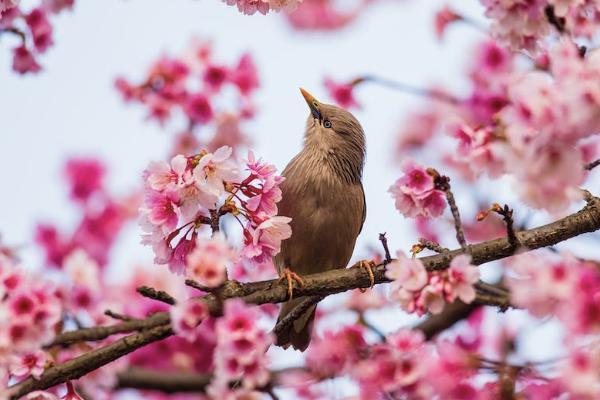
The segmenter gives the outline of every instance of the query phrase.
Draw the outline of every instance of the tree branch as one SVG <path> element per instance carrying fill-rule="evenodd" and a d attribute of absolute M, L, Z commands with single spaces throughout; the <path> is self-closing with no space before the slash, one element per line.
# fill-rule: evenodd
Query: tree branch
<path fill-rule="evenodd" d="M 84 341 L 98 341 L 106 338 L 114 334 L 125 333 L 143 329 L 147 329 L 170 323 L 169 313 L 165 312 L 159 312 L 145 319 L 134 319 L 110 326 L 100 326 L 89 328 L 84 328 L 73 331 L 61 333 L 46 347 L 70 345 L 71 344 Z"/>
<path fill-rule="evenodd" d="M 516 232 L 517 239 L 521 246 L 520 250 L 531 250 L 551 246 L 584 233 L 600 230 L 600 199 L 596 197 L 588 197 L 588 202 L 582 210 L 554 222 L 533 229 Z M 320 273 L 303 276 L 304 287 L 294 287 L 294 298 L 305 296 L 318 295 L 325 296 L 353 289 L 370 287 L 371 282 L 361 269 L 336 269 Z M 248 303 L 258 304 L 286 302 L 288 298 L 287 286 L 275 280 L 246 283 L 231 283 L 228 288 L 220 293 L 222 300 L 238 296 Z M 472 263 L 478 265 L 497 260 L 513 255 L 516 249 L 506 237 L 475 244 L 469 245 L 469 252 L 472 257 Z M 463 253 L 461 248 L 440 254 L 419 258 L 423 263 L 428 271 L 442 270 L 447 268 L 453 258 Z M 214 295 L 210 294 L 202 298 L 213 315 L 219 315 L 219 303 Z M 381 264 L 373 268 L 376 284 L 390 282 L 385 276 L 385 266 Z"/>
<path fill-rule="evenodd" d="M 7 400 L 16 400 L 28 393 L 33 391 L 46 389 L 67 381 L 76 379 L 144 346 L 148 344 L 166 338 L 174 333 L 169 325 L 161 325 L 122 338 L 110 344 L 82 355 L 58 365 L 46 369 L 39 379 L 35 379 L 30 377 L 19 383 L 9 387 L 7 394 Z"/>

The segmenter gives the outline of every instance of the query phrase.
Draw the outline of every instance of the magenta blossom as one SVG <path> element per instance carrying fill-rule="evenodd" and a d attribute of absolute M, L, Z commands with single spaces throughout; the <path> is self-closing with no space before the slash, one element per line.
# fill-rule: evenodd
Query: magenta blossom
<path fill-rule="evenodd" d="M 415 164 L 409 162 L 405 164 L 403 169 L 404 175 L 400 178 L 390 187 L 388 191 L 395 200 L 396 208 L 404 215 L 411 218 L 422 216 L 430 218 L 440 216 L 443 212 L 446 205 L 443 192 L 434 188 L 434 184 L 433 177 L 429 175 L 424 168 Z"/>
<path fill-rule="evenodd" d="M 329 78 L 325 78 L 324 84 L 329 93 L 330 97 L 340 106 L 346 108 L 358 108 L 360 107 L 353 94 L 354 87 L 354 83 L 346 83 L 340 84 L 335 82 Z"/>

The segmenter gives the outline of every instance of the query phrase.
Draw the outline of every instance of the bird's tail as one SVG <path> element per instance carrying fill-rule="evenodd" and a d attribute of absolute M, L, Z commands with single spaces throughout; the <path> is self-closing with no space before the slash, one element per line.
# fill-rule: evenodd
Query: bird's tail
<path fill-rule="evenodd" d="M 296 350 L 305 351 L 311 340 L 312 329 L 316 308 L 316 304 L 311 306 L 299 317 L 285 329 L 277 334 L 276 345 L 287 349 L 290 345 Z M 289 313 L 305 299 L 299 298 L 301 299 L 292 299 L 283 305 L 279 313 L 278 322 Z"/>

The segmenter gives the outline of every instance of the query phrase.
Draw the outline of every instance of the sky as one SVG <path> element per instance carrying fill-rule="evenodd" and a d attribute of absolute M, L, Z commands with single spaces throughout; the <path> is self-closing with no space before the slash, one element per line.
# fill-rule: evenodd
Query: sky
<path fill-rule="evenodd" d="M 143 108 L 124 104 L 111 83 L 119 74 L 135 80 L 142 77 L 150 63 L 164 52 L 175 54 L 182 52 L 194 37 L 213 40 L 217 58 L 231 63 L 247 50 L 252 53 L 260 71 L 262 86 L 257 94 L 258 116 L 249 127 L 255 152 L 281 169 L 300 149 L 304 124 L 309 111 L 297 88 L 306 88 L 320 100 L 329 101 L 322 84 L 325 75 L 343 81 L 366 73 L 426 88 L 436 83 L 458 90 L 467 86 L 462 74 L 468 66 L 467 51 L 485 36 L 468 26 L 453 26 L 441 44 L 433 34 L 433 11 L 441 6 L 439 0 L 386 0 L 371 6 L 350 28 L 332 33 L 300 33 L 291 29 L 279 14 L 246 16 L 217 0 L 146 0 L 105 0 L 101 1 L 77 1 L 74 10 L 55 17 L 55 45 L 40 59 L 45 69 L 40 75 L 22 77 L 11 72 L 9 52 L 14 39 L 2 37 L 0 41 L 0 178 L 3 193 L 0 203 L 0 231 L 4 243 L 21 246 L 25 263 L 36 264 L 42 261 L 32 244 L 32 234 L 37 221 L 50 221 L 66 228 L 77 216 L 68 203 L 61 172 L 64 159 L 76 155 L 92 155 L 102 158 L 109 166 L 108 184 L 118 193 L 126 193 L 141 184 L 141 172 L 150 160 L 162 160 L 169 150 L 172 132 L 146 120 Z M 368 210 L 365 224 L 357 245 L 354 258 L 359 259 L 368 245 L 377 245 L 378 232 L 387 232 L 391 249 L 409 249 L 415 238 L 409 223 L 395 209 L 387 188 L 400 176 L 400 169 L 391 161 L 395 135 L 404 115 L 424 104 L 420 98 L 376 86 L 364 86 L 356 93 L 362 108 L 354 113 L 365 128 L 368 146 L 364 182 Z M 151 250 L 139 245 L 139 228 L 134 225 L 124 235 L 114 253 L 114 261 L 121 269 L 136 263 L 151 263 Z M 453 1 L 454 6 L 470 16 L 482 18 L 477 0 Z M 394 320 L 388 328 L 401 324 Z M 459 203 L 463 195 L 456 193 Z"/>

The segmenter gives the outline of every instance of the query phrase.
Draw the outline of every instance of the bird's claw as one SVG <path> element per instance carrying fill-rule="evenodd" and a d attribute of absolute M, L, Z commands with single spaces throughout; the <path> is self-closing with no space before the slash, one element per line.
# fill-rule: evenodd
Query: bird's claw
<path fill-rule="evenodd" d="M 352 266 L 352 268 L 362 268 L 368 273 L 370 281 L 370 287 L 368 288 L 373 288 L 375 284 L 375 279 L 374 274 L 372 268 L 376 266 L 377 265 L 374 261 L 370 260 L 361 260 Z M 363 294 L 367 289 L 365 288 L 359 288 L 359 289 Z"/>
<path fill-rule="evenodd" d="M 289 300 L 293 299 L 293 281 L 296 281 L 301 288 L 305 287 L 302 279 L 299 275 L 287 268 L 282 269 L 282 274 L 278 281 L 280 282 L 287 281 L 288 289 Z"/>

